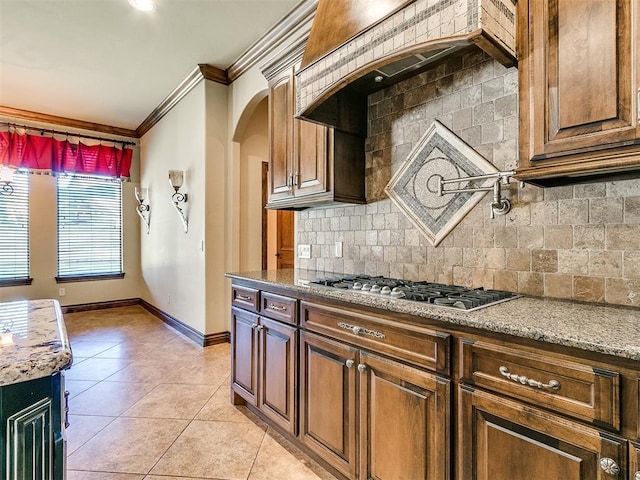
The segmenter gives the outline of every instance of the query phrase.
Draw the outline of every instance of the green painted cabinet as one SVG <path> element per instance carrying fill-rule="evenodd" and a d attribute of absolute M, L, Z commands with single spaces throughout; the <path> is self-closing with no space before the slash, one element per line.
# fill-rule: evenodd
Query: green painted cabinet
<path fill-rule="evenodd" d="M 65 478 L 65 423 L 66 419 L 64 391 L 64 373 L 58 373 L 52 376 L 4 386 L 0 387 L 0 421 L 3 427 L 3 433 L 0 438 L 0 445 L 2 453 L 2 460 L 0 464 L 0 477 L 9 480 L 61 480 Z"/>

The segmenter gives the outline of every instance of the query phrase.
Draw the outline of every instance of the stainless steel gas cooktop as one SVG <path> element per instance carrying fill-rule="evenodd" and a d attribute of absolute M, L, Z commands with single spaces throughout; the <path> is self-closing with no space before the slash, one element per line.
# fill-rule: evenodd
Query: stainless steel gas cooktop
<path fill-rule="evenodd" d="M 360 274 L 333 277 L 319 278 L 309 283 L 334 288 L 346 289 L 365 294 L 374 295 L 401 300 L 407 300 L 427 303 L 442 307 L 471 311 L 520 297 L 516 294 L 506 291 L 480 288 L 474 289 L 456 285 L 450 285 L 420 281 L 412 281 Z"/>

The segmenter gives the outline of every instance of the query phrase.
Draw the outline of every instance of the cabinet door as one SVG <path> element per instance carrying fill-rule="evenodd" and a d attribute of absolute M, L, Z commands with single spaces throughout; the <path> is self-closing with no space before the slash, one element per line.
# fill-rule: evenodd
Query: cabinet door
<path fill-rule="evenodd" d="M 356 425 L 356 366 L 358 359 L 358 354 L 356 349 L 307 332 L 300 332 L 300 395 L 300 439 L 312 450 L 346 476 L 355 478 L 357 466 L 356 459 L 357 432 Z"/>
<path fill-rule="evenodd" d="M 358 368 L 361 372 L 360 385 L 360 477 L 366 479 L 421 479 L 444 480 L 449 478 L 449 452 L 451 448 L 449 431 L 450 387 L 448 380 L 439 378 L 432 374 L 369 353 L 361 352 Z"/>
<path fill-rule="evenodd" d="M 34 479 L 49 480 L 53 478 L 53 438 L 51 426 L 52 406 L 52 398 L 46 398 L 7 418 L 7 479 L 23 480 Z"/>
<path fill-rule="evenodd" d="M 295 360 L 297 348 L 296 333 L 296 328 L 265 318 L 261 316 L 259 330 L 259 352 L 260 360 L 259 373 L 260 377 L 259 400 L 259 408 L 265 415 L 291 434 L 296 435 L 296 397 L 295 393 L 296 383 L 296 364 Z"/>
<path fill-rule="evenodd" d="M 640 480 L 640 444 L 630 442 L 629 447 L 629 480 Z"/>
<path fill-rule="evenodd" d="M 252 405 L 257 405 L 257 399 L 258 377 L 257 373 L 258 361 L 258 349 L 256 328 L 258 325 L 258 316 L 254 314 L 233 307 L 232 310 L 231 322 L 232 362 L 231 368 L 232 372 L 232 387 L 234 391 Z"/>
<path fill-rule="evenodd" d="M 637 116 L 632 108 L 635 104 L 634 72 L 635 66 L 632 47 L 633 21 L 632 0 L 535 0 L 528 1 L 529 19 L 529 48 L 532 89 L 531 107 L 533 115 L 531 122 L 534 158 L 577 149 L 597 149 L 603 145 L 634 139 L 636 135 Z"/>
<path fill-rule="evenodd" d="M 292 70 L 287 70 L 280 76 L 271 81 L 269 89 L 269 121 L 270 143 L 270 159 L 269 168 L 270 188 L 269 203 L 292 196 L 292 182 L 293 136 L 293 83 Z"/>
<path fill-rule="evenodd" d="M 301 196 L 324 192 L 328 191 L 328 176 L 329 158 L 328 141 L 329 131 L 327 127 L 303 120 L 294 120 L 294 129 L 295 143 L 294 148 L 295 154 L 294 183 L 296 196 Z"/>
<path fill-rule="evenodd" d="M 459 478 L 470 480 L 598 480 L 626 478 L 626 442 L 613 436 L 528 406 L 468 387 L 460 386 L 459 393 L 458 453 Z"/>

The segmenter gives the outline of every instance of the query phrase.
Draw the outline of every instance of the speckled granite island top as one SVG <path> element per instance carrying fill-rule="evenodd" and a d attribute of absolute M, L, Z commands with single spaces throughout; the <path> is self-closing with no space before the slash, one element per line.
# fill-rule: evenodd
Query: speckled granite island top
<path fill-rule="evenodd" d="M 0 333 L 10 331 L 12 335 L 4 333 L 0 342 L 0 386 L 12 384 L 49 376 L 70 366 L 72 362 L 72 354 L 64 322 L 59 303 L 55 300 L 32 300 L 0 303 Z"/>
<path fill-rule="evenodd" d="M 332 276 L 331 273 L 297 269 L 233 273 L 226 274 L 231 278 L 244 279 L 285 288 L 295 292 L 309 293 L 344 302 L 422 317 L 426 317 L 444 322 L 556 344 L 640 361 L 640 309 L 580 303 L 560 300 L 523 297 L 470 312 L 439 307 L 423 303 L 366 294 L 308 283 L 318 277 Z"/>

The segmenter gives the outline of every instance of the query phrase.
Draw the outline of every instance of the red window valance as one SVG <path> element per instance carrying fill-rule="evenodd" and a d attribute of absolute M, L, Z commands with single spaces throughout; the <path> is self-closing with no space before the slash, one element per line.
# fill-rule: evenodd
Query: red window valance
<path fill-rule="evenodd" d="M 0 132 L 0 165 L 33 170 L 45 170 L 53 172 L 108 176 L 116 178 L 129 178 L 133 151 L 129 148 L 120 149 L 113 146 L 97 145 L 89 146 L 82 143 L 73 144 L 66 140 L 62 141 L 49 137 L 11 132 Z"/>

